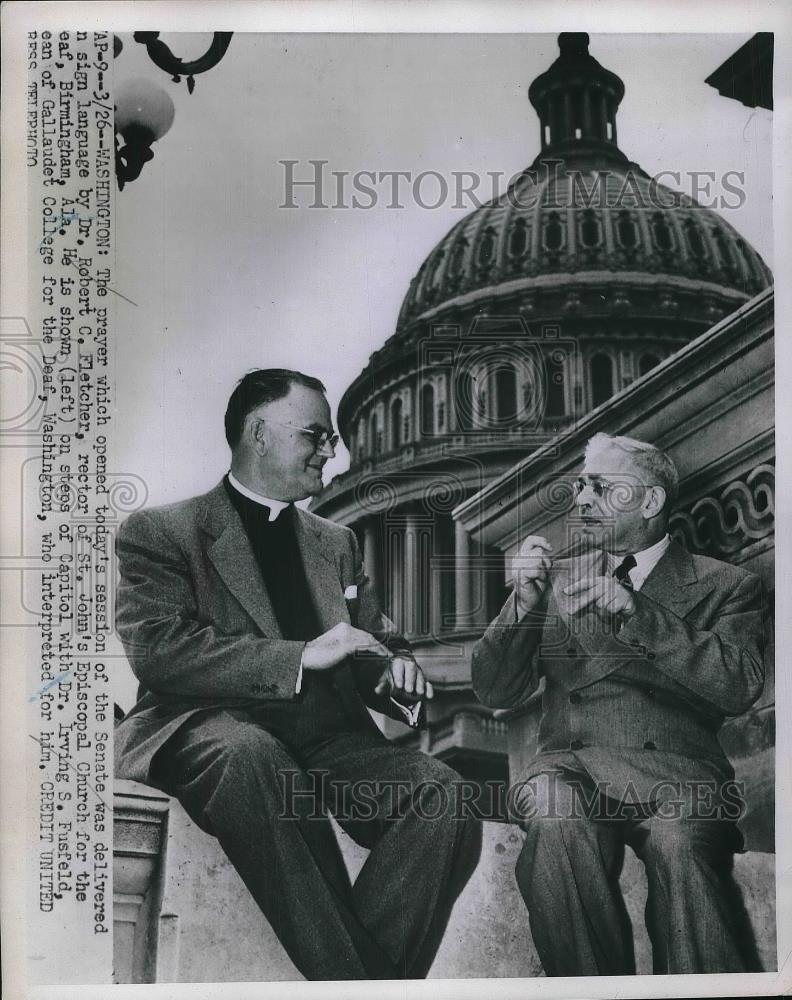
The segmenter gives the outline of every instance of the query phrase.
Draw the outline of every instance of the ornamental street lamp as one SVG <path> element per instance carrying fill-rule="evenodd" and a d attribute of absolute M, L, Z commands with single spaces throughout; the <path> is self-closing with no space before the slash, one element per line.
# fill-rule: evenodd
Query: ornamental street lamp
<path fill-rule="evenodd" d="M 175 114 L 174 102 L 160 86 L 145 78 L 135 78 L 124 82 L 117 88 L 115 99 L 116 174 L 119 190 L 123 190 L 125 184 L 139 176 L 145 164 L 153 158 L 152 143 L 162 137 L 171 127 Z M 232 32 L 215 32 L 209 49 L 200 58 L 186 62 L 173 54 L 168 46 L 159 39 L 159 32 L 135 32 L 133 36 L 136 42 L 144 45 L 151 60 L 162 70 L 172 75 L 173 82 L 181 82 L 182 75 L 186 77 L 188 93 L 192 94 L 195 84 L 194 76 L 213 68 L 223 57 L 229 45 Z M 118 56 L 124 47 L 117 35 L 114 40 L 114 56 Z"/>

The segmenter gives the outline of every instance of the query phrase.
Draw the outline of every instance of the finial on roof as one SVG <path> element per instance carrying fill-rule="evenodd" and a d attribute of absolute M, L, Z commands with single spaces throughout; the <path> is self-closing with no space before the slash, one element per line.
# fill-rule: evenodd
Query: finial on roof
<path fill-rule="evenodd" d="M 562 56 L 588 55 L 589 36 L 587 32 L 564 32 L 559 34 L 558 39 L 559 48 Z"/>

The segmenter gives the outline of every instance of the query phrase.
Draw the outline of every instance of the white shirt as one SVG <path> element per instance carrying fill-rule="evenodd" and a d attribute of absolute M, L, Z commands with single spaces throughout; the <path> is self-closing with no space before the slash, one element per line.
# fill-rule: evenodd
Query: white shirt
<path fill-rule="evenodd" d="M 671 541 L 670 535 L 666 534 L 663 538 L 650 547 L 638 552 L 632 553 L 636 561 L 636 566 L 628 572 L 633 591 L 639 591 L 656 565 L 665 553 Z M 607 553 L 607 574 L 611 576 L 626 556 Z"/>
<path fill-rule="evenodd" d="M 269 508 L 269 522 L 275 521 L 280 514 L 290 503 L 269 498 L 255 492 L 246 487 L 234 476 L 233 472 L 229 471 L 228 476 L 229 482 L 233 488 L 246 497 L 254 502 Z M 397 706 L 405 716 L 407 722 L 412 726 L 416 725 L 421 706 L 421 701 L 409 707 L 402 704 L 391 696 L 392 703 Z M 302 657 L 295 686 L 295 694 L 299 694 L 301 690 L 303 672 Z"/>

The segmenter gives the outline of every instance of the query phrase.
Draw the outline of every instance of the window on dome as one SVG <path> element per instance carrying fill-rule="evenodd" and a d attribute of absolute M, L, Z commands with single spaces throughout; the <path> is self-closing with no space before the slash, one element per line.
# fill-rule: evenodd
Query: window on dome
<path fill-rule="evenodd" d="M 593 357 L 591 363 L 592 397 L 592 405 L 596 407 L 607 401 L 613 394 L 613 364 L 609 356 L 604 354 L 600 354 Z"/>
<path fill-rule="evenodd" d="M 706 253 L 705 247 L 700 234 L 693 220 L 688 219 L 685 224 L 685 232 L 686 238 L 690 251 L 695 257 L 700 259 L 704 257 Z"/>
<path fill-rule="evenodd" d="M 551 130 L 549 125 L 544 125 L 544 140 L 546 145 L 551 143 Z"/>
<path fill-rule="evenodd" d="M 592 209 L 584 210 L 580 229 L 581 239 L 584 246 L 590 248 L 598 246 L 601 241 L 601 233 L 598 219 Z"/>
<path fill-rule="evenodd" d="M 652 231 L 656 247 L 663 252 L 670 251 L 673 247 L 673 236 L 667 222 L 660 213 L 655 213 L 652 218 Z"/>
<path fill-rule="evenodd" d="M 517 219 L 514 224 L 511 231 L 509 241 L 509 252 L 512 257 L 519 257 L 523 255 L 527 247 L 527 228 L 524 219 Z"/>
<path fill-rule="evenodd" d="M 480 267 L 487 267 L 492 263 L 495 253 L 495 234 L 492 227 L 487 227 L 483 233 L 479 247 L 478 256 L 478 263 Z"/>
<path fill-rule="evenodd" d="M 402 400 L 398 398 L 392 403 L 391 410 L 391 438 L 392 448 L 396 449 L 400 447 L 402 442 Z"/>
<path fill-rule="evenodd" d="M 454 384 L 454 404 L 457 427 L 462 430 L 471 430 L 473 425 L 473 389 L 472 378 L 469 371 L 465 366 L 457 375 Z"/>
<path fill-rule="evenodd" d="M 427 383 L 421 388 L 420 406 L 421 436 L 433 436 L 435 427 L 434 420 L 434 413 L 435 405 L 434 400 L 435 396 L 433 386 Z"/>
<path fill-rule="evenodd" d="M 545 416 L 549 418 L 563 416 L 565 412 L 564 372 L 563 355 L 558 350 L 545 355 Z"/>
<path fill-rule="evenodd" d="M 636 223 L 628 211 L 621 211 L 619 213 L 616 225 L 616 232 L 617 238 L 621 246 L 626 249 L 632 249 L 636 247 L 638 241 Z"/>
<path fill-rule="evenodd" d="M 497 368 L 495 372 L 495 390 L 498 421 L 514 421 L 517 416 L 517 384 L 516 373 L 513 367 L 508 364 Z"/>
<path fill-rule="evenodd" d="M 564 240 L 564 235 L 558 212 L 551 212 L 549 215 L 544 227 L 544 245 L 547 250 L 552 251 L 556 251 L 562 248 Z"/>
<path fill-rule="evenodd" d="M 370 430 L 370 450 L 372 455 L 376 455 L 380 453 L 381 449 L 381 438 L 379 430 L 377 415 L 376 413 L 372 413 L 369 426 Z"/>
<path fill-rule="evenodd" d="M 660 359 L 656 356 L 652 354 L 645 354 L 640 358 L 639 365 L 639 372 L 640 376 L 645 375 L 660 363 Z"/>
<path fill-rule="evenodd" d="M 611 141 L 613 137 L 613 128 L 612 124 L 609 120 L 606 124 L 606 138 Z"/>
<path fill-rule="evenodd" d="M 457 277 L 462 268 L 467 242 L 466 238 L 461 238 L 456 243 L 453 250 L 450 262 L 450 273 L 452 277 Z"/>

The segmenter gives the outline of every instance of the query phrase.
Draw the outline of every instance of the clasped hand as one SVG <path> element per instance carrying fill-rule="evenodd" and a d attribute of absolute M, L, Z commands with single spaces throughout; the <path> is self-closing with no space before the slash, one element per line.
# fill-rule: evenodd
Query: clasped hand
<path fill-rule="evenodd" d="M 419 665 L 408 656 L 394 654 L 371 634 L 348 623 L 342 622 L 306 644 L 303 655 L 302 664 L 304 670 L 327 670 L 339 665 L 347 657 L 362 653 L 388 661 L 375 688 L 375 693 L 380 696 L 389 693 L 405 704 L 412 704 L 424 698 L 431 699 L 433 695 L 432 684 L 425 678 Z"/>
<path fill-rule="evenodd" d="M 563 592 L 570 600 L 570 606 L 574 606 L 574 613 L 577 614 L 590 608 L 602 616 L 621 615 L 625 620 L 632 616 L 635 610 L 635 601 L 633 593 L 611 576 L 594 576 L 580 579 L 566 586 Z"/>

